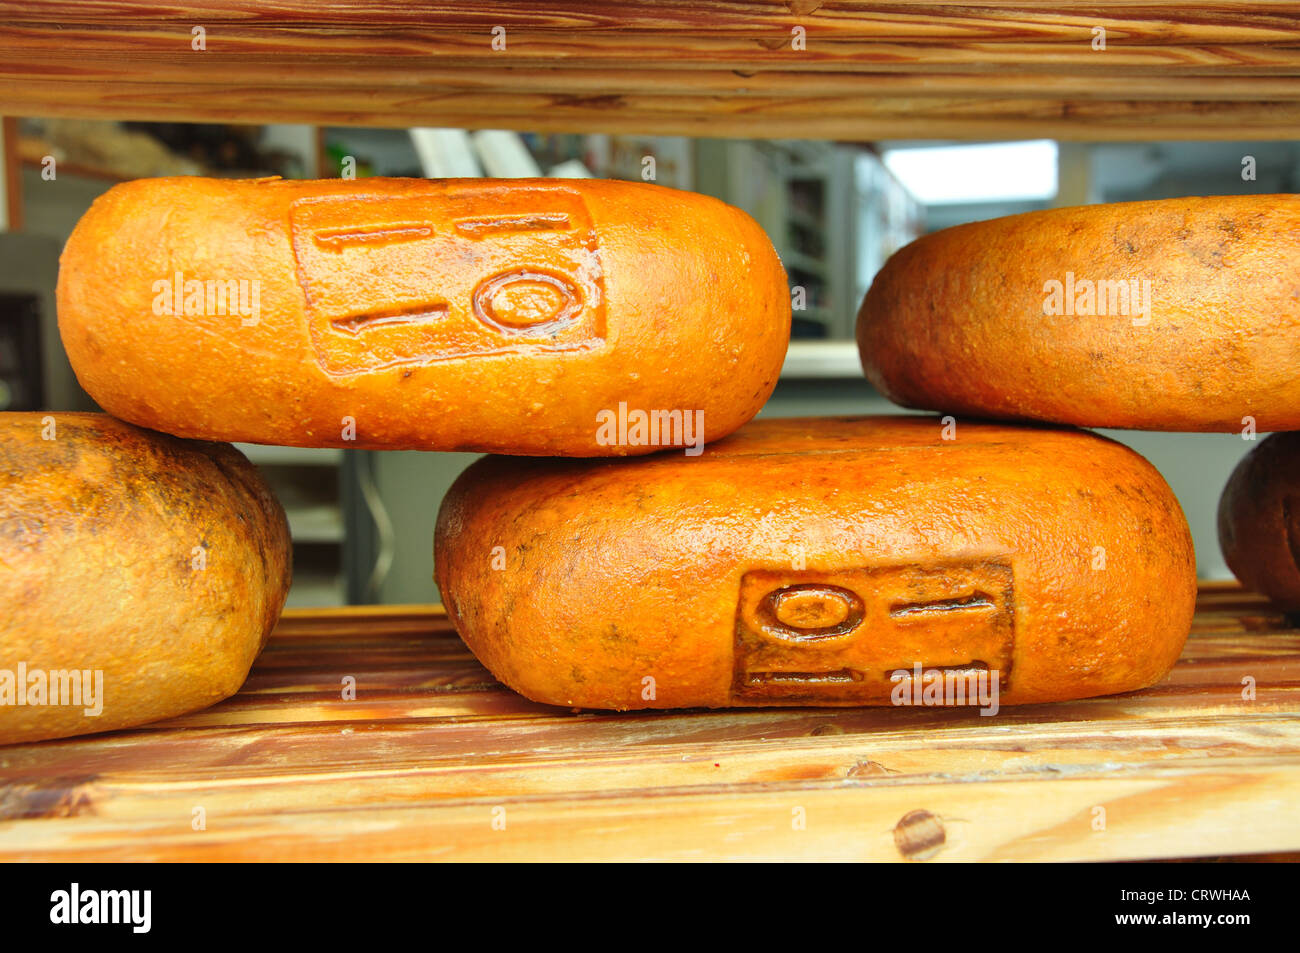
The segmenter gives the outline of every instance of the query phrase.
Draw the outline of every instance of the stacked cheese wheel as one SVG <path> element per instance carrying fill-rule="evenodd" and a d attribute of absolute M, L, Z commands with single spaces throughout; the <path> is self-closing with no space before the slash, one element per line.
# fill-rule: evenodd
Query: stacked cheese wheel
<path fill-rule="evenodd" d="M 774 389 L 790 333 L 790 294 L 773 247 L 750 217 L 713 199 L 642 184 L 540 180 L 249 182 L 162 178 L 119 185 L 94 204 L 67 243 L 58 286 L 60 332 L 81 384 L 110 416 L 4 415 L 0 476 L 0 594 L 24 606 L 0 626 L 0 650 L 30 672 L 103 672 L 100 714 L 59 706 L 0 706 L 0 743 L 125 727 L 208 704 L 235 691 L 277 618 L 289 579 L 285 517 L 249 464 L 221 441 L 493 453 L 458 480 L 439 513 L 434 567 L 452 620 L 467 643 L 500 680 L 539 702 L 600 708 L 898 704 L 900 692 L 942 684 L 995 690 L 1006 705 L 1136 690 L 1163 678 L 1183 647 L 1195 599 L 1195 567 L 1187 524 L 1168 485 L 1144 459 L 1116 443 L 1069 426 L 971 420 L 1003 417 L 1068 425 L 1216 429 L 1253 414 L 1262 429 L 1300 426 L 1295 377 L 1297 293 L 1286 266 L 1298 209 L 1288 200 L 1209 199 L 1044 213 L 937 233 L 900 252 L 881 273 L 863 305 L 859 336 L 868 375 L 897 401 L 963 418 L 887 417 L 749 423 Z M 1235 508 L 1226 520 L 1282 520 L 1276 513 Z"/>

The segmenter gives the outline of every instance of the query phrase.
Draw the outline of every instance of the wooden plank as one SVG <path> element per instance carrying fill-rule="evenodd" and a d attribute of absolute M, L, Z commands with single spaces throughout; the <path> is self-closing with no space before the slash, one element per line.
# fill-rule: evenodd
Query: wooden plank
<path fill-rule="evenodd" d="M 529 0 L 481 0 L 473 5 L 412 0 L 336 0 L 326 6 L 312 0 L 224 0 L 220 3 L 139 3 L 128 0 L 78 0 L 62 3 L 56 18 L 44 0 L 0 0 L 0 15 L 6 22 L 44 24 L 54 21 L 117 27 L 144 23 L 187 28 L 196 23 L 282 29 L 296 27 L 343 33 L 423 28 L 450 31 L 486 31 L 498 25 L 517 31 L 619 35 L 699 33 L 755 38 L 801 26 L 833 38 L 872 35 L 897 38 L 928 37 L 1018 38 L 1028 35 L 1072 37 L 1072 31 L 1100 23 L 1124 24 L 1127 38 L 1174 42 L 1193 37 L 1270 42 L 1294 29 L 1293 18 L 1300 4 L 1288 2 L 1248 3 L 1241 0 L 1190 5 L 1180 0 L 1102 0 L 1086 4 L 1054 3 L 1050 8 L 1011 0 L 937 4 L 929 0 L 892 0 L 886 4 L 861 0 L 671 0 L 595 0 L 549 3 L 543 8 Z"/>
<path fill-rule="evenodd" d="M 200 795 L 177 816 L 132 822 L 124 838 L 122 822 L 86 815 L 28 824 L 6 833 L 0 856 L 11 858 L 90 861 L 419 860 L 492 861 L 636 859 L 653 860 L 898 860 L 931 858 L 904 854 L 894 834 L 898 823 L 919 809 L 933 815 L 944 830 L 944 842 L 933 858 L 948 861 L 1003 860 L 1116 860 L 1213 854 L 1274 852 L 1295 841 L 1295 806 L 1300 800 L 1300 760 L 1240 763 L 1219 770 L 1195 768 L 1059 781 L 1047 792 L 1038 781 L 990 781 L 973 788 L 944 781 L 908 785 L 769 788 L 694 794 L 670 792 L 655 796 L 573 798 L 536 801 L 483 798 L 475 802 L 393 807 L 377 806 L 347 813 L 313 808 L 260 815 L 207 813 L 205 830 L 192 830 L 193 808 L 204 806 Z M 1106 830 L 1092 829 L 1096 808 L 1105 809 Z"/>
<path fill-rule="evenodd" d="M 1231 585 L 1204 588 L 1187 648 L 1170 677 L 1150 690 L 1121 696 L 1005 710 L 990 719 L 966 709 L 800 709 L 611 713 L 565 711 L 531 703 L 495 684 L 456 637 L 440 608 L 400 606 L 288 611 L 239 695 L 208 710 L 136 730 L 0 749 L 0 859 L 569 859 L 918 859 L 893 830 L 911 811 L 930 811 L 945 835 L 934 859 L 1126 859 L 1300 850 L 1300 630 L 1260 598 Z M 356 700 L 342 700 L 342 676 L 356 679 Z M 206 829 L 193 830 L 194 809 L 202 807 Z M 1105 830 L 1094 830 L 1098 807 L 1104 809 Z M 1254 698 L 1242 694 L 1246 676 L 1254 680 Z"/>
<path fill-rule="evenodd" d="M 1300 76 L 1300 3 L 1191 5 L 1169 3 L 1060 5 L 1045 11 L 1019 4 L 941 5 L 918 3 L 568 3 L 540 9 L 528 3 L 422 4 L 377 0 L 325 5 L 299 0 L 258 4 L 240 0 L 209 6 L 80 0 L 54 7 L 28 0 L 0 0 L 0 110 L 22 115 L 397 126 L 441 124 L 481 128 L 837 138 L 1042 136 L 1072 139 L 1294 137 Z M 191 29 L 204 27 L 206 50 L 191 49 Z M 492 49 L 492 28 L 506 29 L 506 50 Z M 1094 27 L 1107 30 L 1106 50 L 1092 49 Z M 806 30 L 806 48 L 793 47 L 791 30 Z"/>
<path fill-rule="evenodd" d="M 11 231 L 22 231 L 24 226 L 24 211 L 21 164 L 18 152 L 19 133 L 16 119 L 10 116 L 0 119 L 0 163 L 3 167 L 3 185 L 4 191 L 3 214 L 0 218 L 0 229 Z"/>
<path fill-rule="evenodd" d="M 0 90 L 0 109 L 18 110 L 28 115 L 71 116 L 160 121 L 263 122 L 302 122 L 320 125 L 427 125 L 469 128 L 509 128 L 539 132 L 578 132 L 596 129 L 607 133 L 715 136 L 772 136 L 848 140 L 879 138 L 1053 138 L 1069 141 L 1146 141 L 1154 139 L 1294 138 L 1300 128 L 1300 107 L 1294 101 L 1233 103 L 1160 101 L 1108 102 L 877 97 L 855 103 L 820 100 L 711 100 L 707 103 L 661 97 L 597 97 L 575 100 L 521 94 L 510 99 L 410 93 L 397 97 L 359 91 L 308 107 L 296 100 L 275 97 L 266 89 L 228 86 L 219 96 L 208 98 L 202 90 L 178 85 L 164 95 L 122 84 L 113 89 L 92 83 L 81 91 L 96 98 L 97 106 L 89 111 L 75 105 L 79 93 L 51 84 L 24 91 Z M 197 115 L 192 104 L 198 99 L 205 103 Z M 598 122 L 590 117 L 606 107 Z"/>
<path fill-rule="evenodd" d="M 757 70 L 779 68 L 800 71 L 899 72 L 958 70 L 993 75 L 1005 68 L 1054 72 L 1067 68 L 1123 74 L 1175 69 L 1190 75 L 1201 73 L 1245 76 L 1294 71 L 1297 55 L 1294 45 L 1300 37 L 1300 18 L 1289 28 L 1248 37 L 1213 31 L 1196 38 L 1162 36 L 1155 42 L 1108 40 L 1105 50 L 1093 49 L 1091 27 L 1082 23 L 1056 38 L 899 38 L 876 35 L 868 24 L 859 35 L 833 39 L 810 38 L 806 48 L 792 48 L 790 32 L 777 32 L 764 38 L 738 39 L 706 30 L 644 34 L 563 32 L 520 32 L 508 34 L 505 50 L 492 50 L 490 33 L 428 28 L 394 32 L 362 28 L 346 33 L 295 26 L 205 27 L 204 50 L 194 50 L 191 30 L 206 23 L 202 18 L 178 27 L 132 26 L 130 20 L 105 28 L 66 23 L 56 28 L 61 47 L 52 47 L 54 29 L 44 25 L 5 21 L 0 28 L 0 50 L 32 59 L 44 55 L 43 73 L 58 74 L 107 67 L 109 58 L 122 58 L 139 70 L 169 64 L 206 70 L 279 60 L 288 74 L 309 65 L 388 66 L 392 82 L 394 64 L 451 68 L 473 66 L 507 77 L 507 70 L 559 67 L 599 69 L 615 80 L 624 69 L 659 69 L 668 81 L 681 70 Z M 529 76 L 520 76 L 518 88 L 527 88 Z"/>
<path fill-rule="evenodd" d="M 1089 69 L 1033 71 L 1022 66 L 977 75 L 957 67 L 925 71 L 902 68 L 805 71 L 782 68 L 747 70 L 701 68 L 675 76 L 662 69 L 622 67 L 618 72 L 618 96 L 737 97 L 748 99 L 849 99 L 863 95 L 951 98 L 996 96 L 1032 99 L 1179 100 L 1194 81 L 1197 98 L 1209 102 L 1300 99 L 1300 70 L 1259 70 L 1246 75 L 1188 74 L 1165 68 L 1119 73 L 1094 64 Z M 177 62 L 168 56 L 149 57 L 147 67 L 152 83 L 180 84 L 218 96 L 234 80 L 242 87 L 285 90 L 283 95 L 302 96 L 314 91 L 344 93 L 359 87 L 386 95 L 451 92 L 500 97 L 521 92 L 512 71 L 475 70 L 470 60 L 460 69 L 442 59 L 417 59 L 397 76 L 383 58 L 359 58 L 312 75 L 290 73 L 272 56 L 242 57 L 234 77 L 230 66 L 204 57 L 196 62 Z M 10 53 L 0 63 L 0 81 L 23 84 L 38 76 L 47 83 L 119 83 L 140 85 L 141 64 L 132 59 L 50 61 L 41 54 Z M 597 69 L 542 64 L 529 68 L 527 94 L 557 97 L 610 95 L 610 76 Z"/>

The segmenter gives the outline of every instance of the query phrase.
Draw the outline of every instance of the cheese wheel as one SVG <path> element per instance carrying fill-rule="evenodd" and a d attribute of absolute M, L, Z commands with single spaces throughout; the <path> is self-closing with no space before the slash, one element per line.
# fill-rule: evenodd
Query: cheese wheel
<path fill-rule="evenodd" d="M 290 544 L 285 515 L 256 470 L 236 449 L 153 434 L 101 414 L 0 413 L 0 666 L 0 744 L 63 737 L 134 726 L 208 706 L 236 692 L 278 618 L 290 581 Z"/>
<path fill-rule="evenodd" d="M 915 241 L 892 256 L 873 282 L 859 312 L 857 336 L 864 368 L 875 386 L 899 404 L 959 415 L 1042 420 L 1083 426 L 1178 431 L 1300 430 L 1300 206 L 1300 195 L 1173 199 L 1039 211 L 944 229 Z"/>
<path fill-rule="evenodd" d="M 500 681 L 533 700 L 556 705 L 616 709 L 774 705 L 881 705 L 917 703 L 934 684 L 996 690 L 1001 704 L 1053 701 L 1141 689 L 1164 677 L 1177 658 L 1188 633 L 1197 590 L 1192 540 L 1179 504 L 1159 473 L 1138 454 L 1106 438 L 1079 431 L 962 423 L 954 428 L 930 417 L 756 421 L 693 459 L 674 453 L 636 461 L 481 460 L 465 471 L 444 500 L 437 522 L 434 569 L 450 618 L 469 647 Z M 952 693 L 935 703 L 964 703 Z"/>
<path fill-rule="evenodd" d="M 1271 434 L 1238 463 L 1225 486 L 1218 512 L 1218 531 L 1221 548 L 1228 566 L 1243 584 L 1269 597 L 1282 607 L 1292 611 L 1300 611 L 1300 432 Z"/>
<path fill-rule="evenodd" d="M 712 198 L 641 183 L 567 180 L 416 180 L 242 181 L 172 178 L 125 182 L 99 198 L 74 230 L 61 259 L 58 298 L 59 331 L 79 382 L 104 409 L 127 421 L 184 437 L 293 445 L 590 456 L 633 455 L 720 438 L 755 415 L 776 384 L 790 333 L 790 298 L 783 269 L 767 237 L 748 215 Z M 677 414 L 667 434 L 638 428 L 639 414 Z"/>

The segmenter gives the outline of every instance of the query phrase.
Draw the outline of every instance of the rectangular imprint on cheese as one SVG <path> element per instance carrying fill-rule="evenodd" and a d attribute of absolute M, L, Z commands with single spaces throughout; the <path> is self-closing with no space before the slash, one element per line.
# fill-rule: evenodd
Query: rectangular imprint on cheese
<path fill-rule="evenodd" d="M 1015 608 L 1012 566 L 1009 555 L 963 560 L 873 566 L 832 571 L 755 569 L 742 576 L 736 620 L 732 694 L 734 704 L 844 703 L 849 704 L 889 703 L 895 683 L 891 678 L 896 671 L 914 672 L 918 663 L 924 672 L 961 673 L 999 672 L 1002 691 L 1007 689 L 1014 655 Z"/>
<path fill-rule="evenodd" d="M 331 375 L 355 375 L 383 369 L 500 353 L 559 352 L 600 347 L 606 334 L 605 295 L 599 245 L 583 196 L 565 185 L 538 184 L 530 187 L 430 183 L 428 187 L 399 196 L 343 194 L 298 200 L 291 208 L 290 218 L 296 273 L 304 295 L 309 333 L 317 361 Z"/>

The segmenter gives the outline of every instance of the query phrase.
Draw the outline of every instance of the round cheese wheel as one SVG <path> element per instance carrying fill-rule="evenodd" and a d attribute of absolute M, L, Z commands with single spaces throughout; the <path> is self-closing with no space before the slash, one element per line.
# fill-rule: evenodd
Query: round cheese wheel
<path fill-rule="evenodd" d="M 293 445 L 583 456 L 634 455 L 721 438 L 755 415 L 776 385 L 789 339 L 791 308 L 784 272 L 769 239 L 748 215 L 713 198 L 641 183 L 540 179 L 253 181 L 171 178 L 121 183 L 98 199 L 76 227 L 61 258 L 57 309 L 62 340 L 79 381 L 102 408 L 124 420 L 183 437 Z M 652 432 L 639 421 L 660 413 L 671 425 Z"/>
<path fill-rule="evenodd" d="M 285 515 L 255 468 L 231 446 L 182 440 L 143 430 L 102 414 L 0 413 L 0 654 L 0 744 L 77 735 L 139 725 L 208 706 L 237 691 L 280 614 L 290 581 L 290 540 Z"/>
<path fill-rule="evenodd" d="M 1269 597 L 1285 609 L 1300 611 L 1300 432 L 1273 434 L 1265 439 L 1241 460 L 1231 475 L 1221 498 L 1218 514 L 1218 530 L 1221 548 L 1228 566 L 1243 584 Z"/>
<path fill-rule="evenodd" d="M 444 499 L 436 527 L 435 572 L 450 618 L 470 648 L 498 679 L 531 699 L 556 705 L 616 709 L 774 705 L 879 705 L 923 703 L 936 682 L 979 699 L 996 692 L 1001 704 L 1060 700 L 1135 690 L 1159 681 L 1176 661 L 1189 630 L 1197 590 L 1192 540 L 1179 503 L 1156 469 L 1129 448 L 1087 432 L 942 421 L 918 416 L 884 418 L 756 421 L 692 459 L 679 452 L 637 461 L 580 462 L 489 457 L 469 467 Z"/>
<path fill-rule="evenodd" d="M 917 240 L 892 256 L 873 282 L 859 312 L 857 337 L 866 374 L 883 393 L 902 405 L 958 415 L 1041 420 L 1082 426 L 1177 431 L 1300 430 L 1300 203 L 1299 195 L 1175 199 L 1039 211 L 944 229 Z"/>

